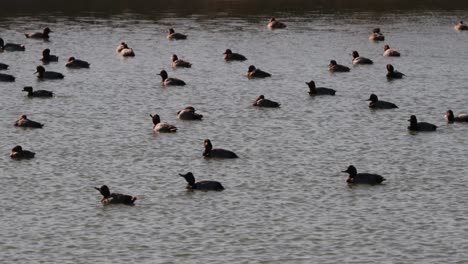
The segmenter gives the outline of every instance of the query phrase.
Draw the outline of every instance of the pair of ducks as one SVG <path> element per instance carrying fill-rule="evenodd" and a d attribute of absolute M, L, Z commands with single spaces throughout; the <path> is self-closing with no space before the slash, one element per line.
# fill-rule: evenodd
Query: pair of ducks
<path fill-rule="evenodd" d="M 1 37 L 0 40 L 0 51 L 25 51 L 25 47 L 23 44 L 7 43 L 5 44 L 3 39 Z M 47 40 L 49 37 L 49 33 L 53 32 L 47 26 L 42 32 L 28 33 L 24 33 L 27 38 L 39 39 L 43 39 Z"/>
<path fill-rule="evenodd" d="M 172 133 L 177 131 L 177 127 L 171 124 L 165 122 L 161 122 L 160 117 L 158 114 L 154 114 L 149 116 L 152 118 L 153 126 L 154 124 L 153 129 L 155 132 L 168 133 Z M 177 118 L 181 120 L 201 120 L 203 117 L 203 115 L 196 112 L 195 108 L 192 106 L 187 106 L 187 107 L 177 113 Z"/>
<path fill-rule="evenodd" d="M 74 57 L 70 57 L 67 61 L 65 66 L 69 68 L 89 68 L 91 64 L 87 62 L 82 60 L 77 59 Z M 41 61 L 45 64 L 47 64 L 51 62 L 58 62 L 59 58 L 58 56 L 50 54 L 51 50 L 47 48 L 45 49 L 44 49 L 42 53 L 42 58 L 39 60 Z"/>

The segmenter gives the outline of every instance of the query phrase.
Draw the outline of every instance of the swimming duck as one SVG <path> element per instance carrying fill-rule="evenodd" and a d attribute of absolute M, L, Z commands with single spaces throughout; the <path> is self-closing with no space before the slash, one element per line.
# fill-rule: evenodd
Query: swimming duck
<path fill-rule="evenodd" d="M 460 30 L 460 31 L 464 30 L 468 30 L 468 26 L 467 25 L 462 22 L 464 21 L 461 21 L 456 25 L 454 27 L 455 30 Z"/>
<path fill-rule="evenodd" d="M 461 122 L 468 122 L 468 114 L 459 114 L 459 115 L 455 117 L 453 112 L 452 110 L 448 110 L 445 116 L 448 122 L 448 123 Z"/>
<path fill-rule="evenodd" d="M 388 64 L 386 65 L 387 71 L 387 75 L 386 75 L 388 79 L 400 79 L 404 77 L 402 76 L 406 76 L 406 75 L 402 73 L 395 70 L 394 71 L 394 67 L 390 64 Z"/>
<path fill-rule="evenodd" d="M 70 57 L 67 62 L 65 66 L 71 68 L 89 68 L 90 64 L 88 62 L 81 60 L 75 59 L 74 57 Z"/>
<path fill-rule="evenodd" d="M 34 158 L 35 154 L 36 153 L 27 150 L 23 150 L 21 146 L 17 145 L 19 146 L 15 146 L 11 151 L 10 157 L 13 159 L 19 160 L 24 159 L 30 159 Z"/>
<path fill-rule="evenodd" d="M 166 86 L 170 86 L 168 85 L 175 86 L 183 86 L 187 84 L 183 81 L 179 79 L 175 78 L 169 78 L 167 72 L 164 70 L 163 70 L 157 75 L 160 75 L 162 79 L 162 84 Z"/>
<path fill-rule="evenodd" d="M 385 39 L 384 35 L 381 33 L 380 28 L 374 28 L 372 33 L 369 37 L 369 40 L 378 41 L 384 41 Z"/>
<path fill-rule="evenodd" d="M 0 40 L 0 51 L 25 51 L 25 46 L 21 44 L 7 43 L 5 44 L 3 39 L 1 37 Z"/>
<path fill-rule="evenodd" d="M 23 88 L 23 91 L 28 92 L 28 97 L 44 97 L 42 98 L 49 97 L 53 97 L 53 92 L 45 90 L 41 90 L 33 91 L 33 87 L 28 86 Z"/>
<path fill-rule="evenodd" d="M 8 69 L 9 65 L 2 63 L 0 63 L 0 70 L 7 70 Z"/>
<path fill-rule="evenodd" d="M 353 57 L 352 64 L 373 64 L 373 61 L 367 58 L 363 57 L 361 57 L 357 51 L 353 51 L 352 54 Z"/>
<path fill-rule="evenodd" d="M 316 87 L 315 83 L 312 79 L 310 82 L 304 82 L 308 85 L 309 89 L 309 94 L 310 96 L 323 95 L 335 95 L 336 91 L 333 89 L 321 87 Z"/>
<path fill-rule="evenodd" d="M 347 169 L 347 170 L 341 172 L 347 173 L 350 175 L 346 181 L 349 184 L 366 184 L 375 185 L 380 184 L 387 179 L 381 176 L 376 174 L 362 173 L 357 173 L 357 169 L 352 165 L 350 165 Z"/>
<path fill-rule="evenodd" d="M 173 125 L 166 123 L 160 121 L 160 118 L 158 114 L 150 115 L 151 119 L 152 117 L 153 125 L 154 123 L 153 130 L 156 132 L 167 133 L 176 132 L 178 128 Z"/>
<path fill-rule="evenodd" d="M 220 182 L 216 181 L 203 181 L 195 182 L 195 178 L 191 171 L 185 174 L 179 174 L 180 176 L 185 178 L 188 183 L 187 188 L 187 189 L 192 190 L 197 190 L 210 191 L 208 190 L 220 191 L 224 190 L 224 188 Z"/>
<path fill-rule="evenodd" d="M 204 145 L 205 149 L 203 153 L 203 156 L 206 158 L 214 158 L 227 159 L 238 158 L 238 156 L 233 152 L 228 150 L 222 149 L 213 149 L 213 147 L 210 140 L 209 139 L 205 139 L 204 141 Z"/>
<path fill-rule="evenodd" d="M 60 73 L 51 71 L 46 71 L 44 67 L 42 66 L 38 66 L 36 67 L 37 71 L 34 73 L 37 73 L 37 78 L 42 79 L 63 79 L 64 77 L 64 75 Z"/>
<path fill-rule="evenodd" d="M 271 18 L 270 19 L 268 25 L 267 25 L 269 29 L 279 29 L 288 27 L 285 25 L 287 24 L 281 23 L 283 22 L 278 21 L 273 17 Z"/>
<path fill-rule="evenodd" d="M 176 33 L 173 28 L 170 28 L 168 31 L 167 39 L 172 40 L 180 40 L 187 39 L 187 36 L 181 33 Z"/>
<path fill-rule="evenodd" d="M 16 126 L 21 127 L 38 128 L 42 128 L 43 126 L 44 125 L 35 121 L 29 120 L 26 115 L 22 115 L 14 124 Z"/>
<path fill-rule="evenodd" d="M 101 188 L 95 187 L 96 191 L 97 189 L 103 196 L 102 200 L 101 198 L 101 203 L 105 205 L 110 204 L 117 204 L 134 205 L 134 203 L 137 199 L 137 197 L 135 197 L 128 195 L 116 193 L 110 193 L 110 192 L 109 188 L 105 185 L 104 185 L 100 187 Z"/>
<path fill-rule="evenodd" d="M 50 54 L 50 49 L 46 48 L 48 49 L 44 49 L 42 53 L 42 58 L 40 59 L 43 63 L 56 62 L 58 61 L 58 56 Z"/>
<path fill-rule="evenodd" d="M 350 68 L 346 66 L 338 64 L 337 63 L 335 60 L 331 60 L 329 65 L 328 66 L 328 70 L 331 72 L 349 72 L 350 70 Z"/>
<path fill-rule="evenodd" d="M 410 119 L 408 121 L 410 122 L 410 126 L 408 126 L 408 129 L 411 131 L 436 131 L 437 127 L 438 126 L 429 123 L 423 122 L 418 122 L 416 117 L 415 115 L 411 115 Z"/>
<path fill-rule="evenodd" d="M 135 54 L 132 48 L 129 48 L 127 44 L 125 42 L 121 42 L 121 44 L 117 47 L 116 51 L 122 56 L 125 57 L 131 57 L 135 56 Z"/>
<path fill-rule="evenodd" d="M 252 65 L 250 65 L 248 69 L 247 76 L 249 78 L 262 78 L 271 77 L 271 74 L 263 71 L 259 69 Z"/>
<path fill-rule="evenodd" d="M 258 96 L 253 104 L 253 106 L 264 107 L 272 108 L 276 108 L 280 107 L 280 103 L 266 99 L 265 99 L 264 95 L 259 95 L 261 96 Z"/>
<path fill-rule="evenodd" d="M 44 28 L 43 32 L 27 33 L 25 33 L 25 35 L 27 38 L 44 39 L 49 39 L 49 33 L 53 32 L 49 29 L 51 28 L 45 27 L 47 28 Z"/>
<path fill-rule="evenodd" d="M 248 59 L 246 57 L 242 55 L 237 53 L 233 53 L 230 49 L 226 49 L 226 51 L 222 54 L 226 55 L 224 56 L 224 60 L 229 61 L 244 61 Z"/>
<path fill-rule="evenodd" d="M 376 94 L 371 94 L 369 99 L 366 101 L 370 101 L 369 104 L 369 108 L 378 109 L 389 109 L 398 108 L 396 105 L 390 102 L 384 101 L 379 100 Z"/>
<path fill-rule="evenodd" d="M 390 56 L 399 57 L 400 55 L 400 53 L 396 50 L 389 47 L 389 45 L 385 45 L 384 47 L 384 51 L 383 56 Z"/>
<path fill-rule="evenodd" d="M 191 106 L 187 106 L 186 108 L 182 110 L 177 113 L 177 118 L 181 120 L 201 120 L 203 117 L 203 115 L 196 113 L 195 112 L 195 108 Z"/>
<path fill-rule="evenodd" d="M 186 61 L 179 59 L 177 55 L 173 54 L 175 55 L 172 55 L 172 66 L 173 68 L 180 67 L 185 68 L 189 68 L 193 65 L 192 64 Z"/>
<path fill-rule="evenodd" d="M 5 82 L 13 82 L 15 81 L 15 77 L 12 75 L 0 73 L 0 81 Z"/>

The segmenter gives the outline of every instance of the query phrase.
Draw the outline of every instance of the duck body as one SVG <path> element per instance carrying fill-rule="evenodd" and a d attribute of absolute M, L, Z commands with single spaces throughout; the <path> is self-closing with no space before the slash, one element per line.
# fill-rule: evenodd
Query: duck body
<path fill-rule="evenodd" d="M 58 79 L 63 79 L 64 77 L 64 75 L 60 73 L 51 71 L 46 71 L 44 67 L 40 66 L 37 66 L 37 71 L 34 73 L 37 73 L 37 78 L 44 80 L 49 79 L 49 80 Z"/>
<path fill-rule="evenodd" d="M 110 204 L 117 204 L 134 205 L 134 203 L 137 199 L 138 198 L 132 196 L 123 194 L 115 193 L 110 193 L 110 192 L 109 188 L 105 185 L 104 185 L 100 187 L 101 188 L 95 187 L 96 191 L 97 189 L 103 196 L 102 200 L 101 198 L 101 203 L 105 205 Z"/>
<path fill-rule="evenodd" d="M 384 101 L 379 100 L 377 96 L 375 94 L 371 94 L 370 98 L 366 101 L 370 101 L 369 104 L 369 108 L 376 109 L 391 109 L 398 108 L 395 104 L 390 102 Z"/>
<path fill-rule="evenodd" d="M 15 77 L 12 75 L 0 73 L 0 81 L 3 82 L 13 82 L 15 81 Z"/>
<path fill-rule="evenodd" d="M 0 40 L 0 51 L 7 51 L 11 52 L 16 51 L 25 51 L 25 46 L 21 44 L 9 43 L 7 43 L 5 44 L 3 39 L 1 37 Z"/>
<path fill-rule="evenodd" d="M 461 122 L 468 122 L 468 114 L 460 114 L 457 116 L 455 116 L 452 110 L 448 110 L 446 113 L 445 118 L 447 119 L 448 123 Z"/>
<path fill-rule="evenodd" d="M 28 97 L 43 97 L 41 98 L 53 97 L 53 92 L 45 90 L 41 90 L 33 91 L 33 88 L 31 87 L 25 87 L 24 86 L 23 91 L 28 92 Z"/>
<path fill-rule="evenodd" d="M 404 75 L 405 77 L 406 75 L 402 73 L 395 70 L 394 71 L 394 67 L 390 64 L 387 64 L 387 73 L 386 77 L 389 79 L 402 79 Z"/>
<path fill-rule="evenodd" d="M 152 117 L 153 125 L 154 123 L 153 129 L 155 132 L 166 133 L 172 133 L 177 131 L 177 127 L 176 127 L 173 125 L 166 123 L 160 121 L 160 119 L 159 115 L 155 114 L 156 115 L 150 115 L 151 119 Z"/>
<path fill-rule="evenodd" d="M 42 128 L 43 126 L 44 125 L 38 122 L 34 121 L 28 119 L 26 115 L 22 115 L 14 124 L 16 126 L 20 127 L 37 128 Z"/>
<path fill-rule="evenodd" d="M 248 69 L 247 76 L 247 77 L 251 79 L 254 78 L 264 78 L 271 77 L 271 74 L 256 68 L 252 65 L 250 65 Z"/>
<path fill-rule="evenodd" d="M 277 102 L 267 99 L 265 99 L 264 95 L 259 95 L 261 96 L 258 96 L 253 104 L 253 106 L 261 107 L 272 108 L 279 108 L 281 104 Z"/>
<path fill-rule="evenodd" d="M 331 72 L 349 72 L 350 70 L 350 68 L 346 66 L 338 64 L 337 63 L 335 60 L 331 60 L 329 65 L 328 66 L 328 70 Z"/>
<path fill-rule="evenodd" d="M 189 106 L 184 109 L 178 112 L 177 114 L 177 118 L 181 120 L 201 120 L 203 117 L 203 115 L 196 113 L 194 108 L 191 106 Z"/>
<path fill-rule="evenodd" d="M 385 179 L 385 178 L 380 175 L 376 174 L 364 173 L 357 173 L 357 172 L 356 168 L 352 165 L 350 165 L 347 170 L 343 171 L 341 171 L 349 174 L 349 178 L 345 181 L 349 184 L 365 184 L 376 185 L 380 184 L 387 179 Z"/>
<path fill-rule="evenodd" d="M 410 122 L 410 126 L 408 126 L 408 130 L 412 131 L 416 131 L 427 132 L 436 131 L 437 127 L 438 126 L 425 122 L 418 122 L 416 116 L 414 115 L 412 115 L 408 121 Z"/>
<path fill-rule="evenodd" d="M 309 95 L 311 96 L 326 95 L 330 95 L 334 96 L 336 92 L 336 90 L 328 88 L 322 87 L 317 87 L 315 86 L 315 82 L 311 80 L 310 82 L 306 82 L 306 83 L 309 87 Z"/>
<path fill-rule="evenodd" d="M 396 50 L 391 48 L 387 45 L 384 46 L 384 51 L 383 56 L 390 57 L 400 57 L 400 53 Z"/>
<path fill-rule="evenodd" d="M 172 40 L 183 40 L 187 39 L 187 36 L 183 34 L 175 32 L 172 28 L 168 30 L 168 32 L 167 39 Z"/>
<path fill-rule="evenodd" d="M 287 27 L 286 24 L 282 23 L 283 22 L 277 21 L 273 16 L 272 19 L 271 17 L 267 26 L 270 29 L 282 29 Z"/>
<path fill-rule="evenodd" d="M 41 39 L 49 39 L 49 33 L 53 32 L 47 27 L 45 28 L 44 28 L 43 32 L 27 33 L 25 34 L 26 38 Z"/>
<path fill-rule="evenodd" d="M 187 84 L 182 80 L 175 78 L 169 78 L 167 72 L 164 70 L 163 70 L 157 75 L 160 75 L 162 79 L 162 84 L 165 86 L 183 86 Z"/>
<path fill-rule="evenodd" d="M 35 153 L 28 150 L 23 150 L 21 146 L 18 145 L 13 148 L 10 154 L 10 158 L 17 160 L 27 159 L 31 159 L 35 157 Z"/>
<path fill-rule="evenodd" d="M 246 57 L 242 55 L 237 53 L 233 53 L 230 49 L 228 49 L 223 53 L 224 55 L 224 60 L 227 61 L 244 61 L 248 59 Z"/>
<path fill-rule="evenodd" d="M 75 59 L 74 57 L 70 57 L 67 62 L 65 66 L 69 68 L 76 68 L 74 69 L 83 68 L 89 68 L 90 66 L 91 65 L 87 62 L 82 60 Z"/>
<path fill-rule="evenodd" d="M 373 64 L 373 61 L 367 58 L 363 57 L 361 57 L 357 51 L 353 51 L 353 57 L 352 64 L 356 65 L 357 64 Z"/>
<path fill-rule="evenodd" d="M 186 173 L 188 174 L 179 174 L 180 176 L 185 178 L 188 183 L 187 188 L 187 189 L 192 190 L 196 190 L 209 191 L 211 190 L 216 191 L 220 191 L 225 190 L 223 186 L 220 182 L 216 181 L 203 181 L 195 182 L 195 178 L 193 174 L 190 172 Z"/>
<path fill-rule="evenodd" d="M 203 152 L 203 156 L 206 158 L 212 158 L 225 159 L 229 159 L 238 158 L 238 156 L 233 152 L 228 150 L 222 149 L 213 149 L 211 142 L 209 139 L 205 139 L 204 143 L 205 151 Z"/>
<path fill-rule="evenodd" d="M 380 32 L 380 28 L 374 28 L 372 33 L 371 34 L 368 38 L 369 40 L 378 41 L 384 41 L 385 39 L 384 35 Z"/>
<path fill-rule="evenodd" d="M 172 57 L 172 64 L 171 64 L 173 68 L 178 68 L 176 67 L 183 68 L 189 68 L 193 65 L 192 64 L 186 61 L 179 59 L 175 53 Z"/>
<path fill-rule="evenodd" d="M 125 42 L 121 42 L 121 44 L 117 47 L 116 52 L 120 54 L 121 56 L 126 57 L 134 57 L 135 55 L 135 54 L 132 48 L 129 48 L 127 44 Z"/>

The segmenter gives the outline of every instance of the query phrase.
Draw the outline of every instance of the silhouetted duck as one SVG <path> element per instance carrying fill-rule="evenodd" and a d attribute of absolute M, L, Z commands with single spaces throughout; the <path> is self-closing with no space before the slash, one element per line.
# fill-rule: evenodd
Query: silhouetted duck
<path fill-rule="evenodd" d="M 28 86 L 23 88 L 23 91 L 28 92 L 28 97 L 44 97 L 42 98 L 49 97 L 53 97 L 53 92 L 45 90 L 41 90 L 33 91 L 33 87 Z"/>
<path fill-rule="evenodd" d="M 162 79 L 162 84 L 166 86 L 170 86 L 168 85 L 175 86 L 183 86 L 187 84 L 183 81 L 179 79 L 175 78 L 169 78 L 167 72 L 164 70 L 163 70 L 157 75 L 160 75 Z"/>
<path fill-rule="evenodd" d="M 15 77 L 12 75 L 0 73 L 0 81 L 5 82 L 13 82 L 15 81 Z"/>
<path fill-rule="evenodd" d="M 50 30 L 51 29 L 47 27 L 43 29 L 43 32 L 27 33 L 25 33 L 25 35 L 27 38 L 44 39 L 49 39 L 49 33 L 53 32 Z"/>
<path fill-rule="evenodd" d="M 336 91 L 333 89 L 321 87 L 316 87 L 315 83 L 312 79 L 310 82 L 304 82 L 308 85 L 309 89 L 309 94 L 310 96 L 323 95 L 335 95 Z"/>
<path fill-rule="evenodd" d="M 89 68 L 90 64 L 88 62 L 81 60 L 75 59 L 74 57 L 70 57 L 67 62 L 65 66 L 71 68 Z"/>
<path fill-rule="evenodd" d="M 225 55 L 224 58 L 227 61 L 244 61 L 248 59 L 246 57 L 242 55 L 237 53 L 233 53 L 230 49 L 226 49 L 226 50 L 223 54 Z"/>
<path fill-rule="evenodd" d="M 152 119 L 154 126 L 153 125 L 153 130 L 157 132 L 166 133 L 176 132 L 178 128 L 173 125 L 166 123 L 160 121 L 160 118 L 158 114 L 153 114 L 155 115 L 150 115 L 150 116 Z"/>
<path fill-rule="evenodd" d="M 195 182 L 195 178 L 193 174 L 189 172 L 185 174 L 179 174 L 180 176 L 185 178 L 188 184 L 187 189 L 193 190 L 197 190 L 210 191 L 208 190 L 220 191 L 224 190 L 224 188 L 220 182 L 216 181 L 203 181 Z"/>
<path fill-rule="evenodd" d="M 28 150 L 23 150 L 21 146 L 17 145 L 19 146 L 15 146 L 11 151 L 10 157 L 13 159 L 19 160 L 24 159 L 30 159 L 34 158 L 35 154 L 35 153 Z"/>
<path fill-rule="evenodd" d="M 129 48 L 127 44 L 125 42 L 121 42 L 121 44 L 117 47 L 116 51 L 122 56 L 125 57 L 131 57 L 135 56 L 135 54 L 132 48 Z"/>
<path fill-rule="evenodd" d="M 16 126 L 21 127 L 38 128 L 42 128 L 43 126 L 44 125 L 35 121 L 29 120 L 26 115 L 22 115 L 14 124 Z"/>
<path fill-rule="evenodd" d="M 169 28 L 167 37 L 169 40 L 180 40 L 187 39 L 187 36 L 181 33 L 176 33 L 173 28 Z"/>
<path fill-rule="evenodd" d="M 276 108 L 280 107 L 280 103 L 274 101 L 268 100 L 270 99 L 265 99 L 264 95 L 259 95 L 261 96 L 258 96 L 253 104 L 253 106 L 261 107 Z"/>
<path fill-rule="evenodd" d="M 415 115 L 411 115 L 410 119 L 408 121 L 410 122 L 410 126 L 407 128 L 411 131 L 436 131 L 437 127 L 438 126 L 429 123 L 423 122 L 418 122 L 416 117 Z"/>
<path fill-rule="evenodd" d="M 177 113 L 177 118 L 181 120 L 201 120 L 203 117 L 203 115 L 196 113 L 195 112 L 195 108 L 191 106 L 187 106 L 186 108 L 182 110 Z"/>
<path fill-rule="evenodd" d="M 331 60 L 329 65 L 328 66 L 328 70 L 331 72 L 349 72 L 350 70 L 350 68 L 346 66 L 338 64 L 337 63 L 335 60 Z"/>
<path fill-rule="evenodd" d="M 381 33 L 380 28 L 374 28 L 372 33 L 369 37 L 369 40 L 378 41 L 384 41 L 385 39 L 384 35 Z"/>
<path fill-rule="evenodd" d="M 385 45 L 384 47 L 384 51 L 383 56 L 388 56 L 399 57 L 400 55 L 400 53 L 396 50 L 389 47 L 389 45 Z"/>
<path fill-rule="evenodd" d="M 249 78 L 262 78 L 271 77 L 271 74 L 263 71 L 259 69 L 257 69 L 254 65 L 250 65 L 248 69 L 247 76 Z"/>
<path fill-rule="evenodd" d="M 43 63 L 56 62 L 58 61 L 58 56 L 50 54 L 50 49 L 46 48 L 48 49 L 44 49 L 42 53 L 42 58 L 40 59 Z"/>
<path fill-rule="evenodd" d="M 357 51 L 353 51 L 352 54 L 353 57 L 352 64 L 373 64 L 373 61 L 367 58 L 363 57 L 361 57 Z"/>
<path fill-rule="evenodd" d="M 283 22 L 278 21 L 273 17 L 271 18 L 270 19 L 268 25 L 267 25 L 269 29 L 279 29 L 288 27 L 285 25 L 287 24 L 281 23 Z"/>
<path fill-rule="evenodd" d="M 46 71 L 44 67 L 42 66 L 38 66 L 36 67 L 37 71 L 34 73 L 37 73 L 37 78 L 42 79 L 63 79 L 64 77 L 64 75 L 60 73 L 51 71 Z"/>
<path fill-rule="evenodd" d="M 456 26 L 455 24 L 454 29 L 457 30 L 468 30 L 468 25 L 464 24 L 463 21 L 460 21 Z"/>
<path fill-rule="evenodd" d="M 445 118 L 447 119 L 448 123 L 461 122 L 468 122 L 468 114 L 460 114 L 457 116 L 455 116 L 452 110 L 448 110 L 446 113 Z"/>
<path fill-rule="evenodd" d="M 347 169 L 347 170 L 341 172 L 347 173 L 350 175 L 346 181 L 349 184 L 366 184 L 375 185 L 380 184 L 387 179 L 381 176 L 376 174 L 362 173 L 357 173 L 357 169 L 352 165 L 350 165 Z"/>
<path fill-rule="evenodd" d="M 387 75 L 386 75 L 388 79 L 400 79 L 404 77 L 402 76 L 406 76 L 406 75 L 402 73 L 395 70 L 394 71 L 394 67 L 390 64 L 388 64 L 386 65 L 387 71 Z"/>
<path fill-rule="evenodd" d="M 378 109 L 389 109 L 398 108 L 395 104 L 390 102 L 384 101 L 379 100 L 376 94 L 371 94 L 369 99 L 366 101 L 370 101 L 369 104 L 369 108 Z"/>
<path fill-rule="evenodd" d="M 8 69 L 9 65 L 2 63 L 0 63 L 0 70 L 7 70 Z"/>
<path fill-rule="evenodd" d="M 209 139 L 205 139 L 204 141 L 204 145 L 205 149 L 203 153 L 203 156 L 206 158 L 214 158 L 227 159 L 238 158 L 238 156 L 233 152 L 228 150 L 222 149 L 213 149 L 213 147 L 210 140 Z"/>
<path fill-rule="evenodd" d="M 0 40 L 0 51 L 25 51 L 25 46 L 21 44 L 7 43 L 5 44 L 3 39 L 1 37 Z"/>
<path fill-rule="evenodd" d="M 185 68 L 189 68 L 193 65 L 192 64 L 186 61 L 179 59 L 177 55 L 173 54 L 175 55 L 172 55 L 172 66 L 173 68 L 180 67 Z"/>
<path fill-rule="evenodd" d="M 134 205 L 134 203 L 137 199 L 137 197 L 135 197 L 128 195 L 116 193 L 110 193 L 110 192 L 109 188 L 105 185 L 104 185 L 100 187 L 101 188 L 95 187 L 96 191 L 97 189 L 103 196 L 102 200 L 101 198 L 101 203 L 105 205 L 110 204 L 117 204 Z"/>

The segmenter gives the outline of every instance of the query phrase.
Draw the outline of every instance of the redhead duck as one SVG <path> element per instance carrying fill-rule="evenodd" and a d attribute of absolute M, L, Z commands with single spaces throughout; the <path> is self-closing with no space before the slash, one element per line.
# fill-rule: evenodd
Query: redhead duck
<path fill-rule="evenodd" d="M 50 49 L 46 48 L 48 49 L 44 49 L 42 53 L 42 58 L 40 60 L 45 64 L 51 62 L 57 62 L 58 60 L 58 56 L 50 54 Z"/>
<path fill-rule="evenodd" d="M 246 57 L 242 55 L 237 53 L 233 53 L 230 49 L 225 49 L 227 50 L 223 53 L 224 55 L 224 60 L 227 61 L 244 61 L 248 59 Z"/>
<path fill-rule="evenodd" d="M 13 82 L 15 81 L 15 77 L 12 75 L 0 73 L 0 81 L 3 82 Z"/>
<path fill-rule="evenodd" d="M 160 75 L 162 79 L 162 84 L 165 86 L 170 86 L 168 85 L 175 86 L 183 86 L 187 84 L 183 81 L 179 79 L 175 78 L 169 78 L 167 72 L 164 70 L 163 70 L 157 75 Z"/>
<path fill-rule="evenodd" d="M 375 185 L 380 184 L 387 179 L 381 176 L 376 174 L 362 173 L 357 173 L 357 169 L 352 165 L 350 165 L 347 169 L 347 170 L 341 172 L 347 173 L 350 175 L 346 181 L 349 184 L 366 184 Z"/>
<path fill-rule="evenodd" d="M 385 45 L 384 47 L 384 51 L 383 56 L 392 57 L 390 56 L 395 57 L 399 57 L 400 55 L 400 53 L 396 50 L 389 47 L 389 45 Z"/>
<path fill-rule="evenodd" d="M 381 33 L 380 28 L 374 28 L 372 33 L 369 37 L 368 39 L 370 40 L 377 41 L 384 41 L 385 39 L 384 35 Z"/>
<path fill-rule="evenodd" d="M 122 56 L 125 57 L 131 57 L 135 56 L 135 54 L 132 48 L 129 48 L 127 44 L 125 42 L 121 42 L 121 44 L 117 47 L 116 51 Z"/>
<path fill-rule="evenodd" d="M 179 33 L 176 33 L 173 28 L 170 28 L 168 31 L 167 39 L 172 40 L 182 40 L 187 39 L 187 36 L 183 34 Z"/>
<path fill-rule="evenodd" d="M 387 71 L 387 75 L 386 75 L 388 79 L 400 79 L 404 77 L 402 76 L 406 76 L 406 75 L 402 73 L 395 70 L 394 71 L 394 67 L 390 64 L 388 64 L 386 65 Z"/>
<path fill-rule="evenodd" d="M 452 110 L 448 110 L 446 113 L 445 118 L 447 119 L 448 123 L 461 122 L 468 122 L 468 114 L 460 114 L 457 116 L 455 116 Z"/>
<path fill-rule="evenodd" d="M 38 66 L 36 67 L 37 71 L 34 73 L 37 73 L 37 78 L 42 79 L 63 79 L 64 77 L 64 75 L 60 73 L 51 71 L 46 71 L 44 67 L 42 66 Z"/>
<path fill-rule="evenodd" d="M 178 174 L 182 177 L 184 177 L 188 184 L 187 189 L 191 190 L 195 190 L 210 191 L 208 190 L 220 191 L 224 190 L 224 188 L 220 182 L 216 181 L 203 181 L 195 182 L 195 178 L 191 171 L 185 174 Z"/>
<path fill-rule="evenodd" d="M 151 119 L 152 117 L 153 125 L 154 123 L 153 130 L 156 132 L 167 133 L 176 132 L 178 128 L 173 125 L 166 123 L 160 121 L 160 118 L 158 114 L 150 115 Z"/>
<path fill-rule="evenodd" d="M 363 57 L 361 57 L 357 51 L 353 51 L 352 54 L 353 57 L 352 64 L 356 65 L 357 64 L 373 64 L 373 61 L 367 58 Z"/>
<path fill-rule="evenodd" d="M 203 156 L 206 158 L 214 158 L 227 159 L 238 158 L 238 156 L 233 152 L 228 150 L 222 149 L 213 149 L 213 147 L 210 140 L 209 139 L 205 139 L 204 141 L 204 145 L 205 149 L 203 153 Z"/>
<path fill-rule="evenodd" d="M 366 101 L 370 101 L 369 104 L 369 108 L 376 109 L 389 109 L 398 108 L 396 105 L 390 102 L 384 101 L 379 100 L 376 94 L 371 94 L 369 99 Z"/>
<path fill-rule="evenodd" d="M 88 62 L 81 60 L 75 59 L 74 57 L 70 57 L 67 62 L 65 66 L 69 68 L 89 68 L 90 64 Z"/>
<path fill-rule="evenodd" d="M 346 66 L 338 64 L 337 63 L 335 60 L 331 60 L 329 65 L 328 66 L 328 70 L 331 72 L 349 72 L 350 70 L 350 68 Z"/>
<path fill-rule="evenodd" d="M 42 128 L 43 126 L 44 125 L 35 121 L 29 120 L 26 115 L 22 115 L 14 124 L 16 126 L 21 127 L 38 128 Z"/>
<path fill-rule="evenodd" d="M 272 108 L 276 108 L 280 107 L 280 103 L 266 99 L 265 99 L 264 95 L 259 95 L 261 96 L 258 96 L 253 104 L 253 106 L 262 107 Z"/>
<path fill-rule="evenodd" d="M 7 70 L 8 69 L 9 65 L 2 63 L 0 63 L 0 70 Z"/>
<path fill-rule="evenodd" d="M 30 159 L 34 158 L 35 154 L 36 153 L 27 150 L 23 150 L 21 146 L 17 145 L 19 146 L 15 146 L 11 151 L 10 157 L 13 159 L 17 160 L 26 159 Z"/>
<path fill-rule="evenodd" d="M 423 122 L 418 122 L 416 117 L 415 115 L 411 115 L 410 119 L 408 121 L 410 122 L 410 126 L 408 126 L 408 130 L 413 131 L 425 131 L 429 132 L 432 131 L 436 131 L 437 127 L 438 126 L 429 123 Z"/>
<path fill-rule="evenodd" d="M 134 203 L 137 199 L 137 197 L 135 197 L 128 195 L 116 193 L 110 193 L 110 192 L 109 188 L 105 185 L 104 185 L 99 188 L 97 187 L 94 188 L 97 190 L 102 194 L 103 198 L 102 197 L 101 202 L 103 205 L 112 204 L 117 204 L 134 205 Z"/>
<path fill-rule="evenodd" d="M 259 69 L 252 65 L 250 65 L 248 69 L 247 76 L 249 78 L 262 78 L 271 77 L 271 74 L 263 71 Z"/>
<path fill-rule="evenodd" d="M 316 87 L 315 83 L 312 79 L 310 82 L 306 82 L 309 88 L 309 94 L 310 96 L 323 95 L 335 95 L 336 91 L 333 89 L 321 87 Z"/>
<path fill-rule="evenodd" d="M 186 61 L 179 59 L 177 55 L 173 54 L 175 55 L 172 55 L 172 67 L 175 68 L 179 67 L 184 68 L 189 68 L 193 65 L 192 64 Z"/>
<path fill-rule="evenodd" d="M 454 26 L 454 29 L 457 30 L 461 31 L 464 30 L 468 30 L 468 26 L 467 25 L 462 22 L 464 21 L 460 21 L 457 25 Z"/>
<path fill-rule="evenodd" d="M 33 91 L 33 87 L 28 86 L 23 88 L 23 91 L 28 92 L 28 97 L 53 97 L 53 92 L 45 90 L 41 90 Z"/>
<path fill-rule="evenodd" d="M 21 44 L 7 43 L 5 44 L 3 39 L 1 37 L 0 40 L 0 51 L 25 51 L 25 46 Z"/>
<path fill-rule="evenodd" d="M 201 120 L 203 117 L 203 115 L 196 113 L 195 112 L 195 108 L 191 106 L 187 106 L 186 108 L 182 110 L 177 113 L 177 118 L 181 120 Z"/>
<path fill-rule="evenodd" d="M 43 32 L 27 33 L 25 33 L 25 35 L 27 38 L 44 39 L 49 39 L 49 33 L 53 32 L 49 29 L 51 28 L 45 27 L 47 28 L 44 28 Z"/>
<path fill-rule="evenodd" d="M 271 18 L 270 19 L 268 25 L 267 25 L 269 29 L 280 29 L 288 27 L 285 25 L 287 24 L 281 23 L 283 22 L 278 21 L 273 17 Z"/>

